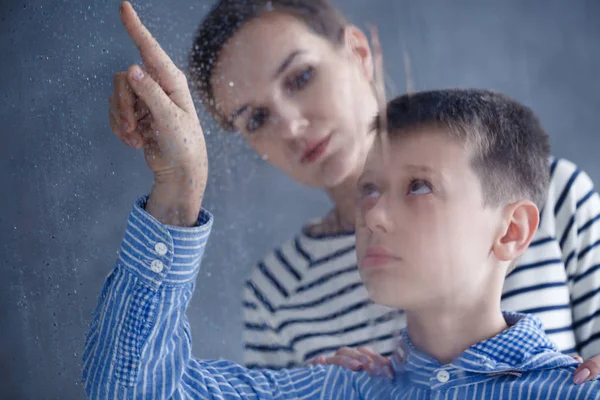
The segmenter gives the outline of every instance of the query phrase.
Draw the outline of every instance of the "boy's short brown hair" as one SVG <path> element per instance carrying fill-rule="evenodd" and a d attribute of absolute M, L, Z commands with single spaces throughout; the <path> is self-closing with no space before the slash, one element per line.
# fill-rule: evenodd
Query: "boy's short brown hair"
<path fill-rule="evenodd" d="M 549 164 L 550 151 L 549 138 L 536 115 L 531 109 L 504 95 L 487 90 L 461 89 L 427 91 L 400 96 L 389 102 L 387 106 L 387 128 L 391 139 L 399 134 L 415 132 L 419 128 L 429 125 L 442 128 L 462 143 L 472 149 L 472 167 L 480 179 L 484 196 L 484 205 L 496 206 L 522 199 L 532 200 L 541 211 L 546 200 L 549 178 Z"/>

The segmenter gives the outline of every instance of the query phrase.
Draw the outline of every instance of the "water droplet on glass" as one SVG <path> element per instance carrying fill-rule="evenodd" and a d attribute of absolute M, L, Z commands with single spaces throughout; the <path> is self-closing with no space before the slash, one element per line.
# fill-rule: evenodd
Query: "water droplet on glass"
<path fill-rule="evenodd" d="M 229 83 L 230 88 L 231 87 L 235 86 L 234 85 L 234 84 L 231 80 Z"/>

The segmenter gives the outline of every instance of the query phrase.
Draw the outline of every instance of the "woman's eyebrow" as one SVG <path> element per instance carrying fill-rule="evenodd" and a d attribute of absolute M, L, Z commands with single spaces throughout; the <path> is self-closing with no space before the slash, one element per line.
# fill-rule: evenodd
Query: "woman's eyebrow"
<path fill-rule="evenodd" d="M 273 76 L 273 80 L 277 79 L 282 73 L 284 73 L 296 57 L 306 52 L 299 49 L 291 52 L 282 62 L 276 70 Z M 251 106 L 248 104 L 244 104 L 236 110 L 229 116 L 228 121 L 231 123 L 233 123 L 235 119 L 245 112 Z"/>
<path fill-rule="evenodd" d="M 275 72 L 273 76 L 273 79 L 277 79 L 289 66 L 296 57 L 301 54 L 306 52 L 303 50 L 298 49 L 293 51 L 292 51 L 284 60 L 280 65 Z"/>

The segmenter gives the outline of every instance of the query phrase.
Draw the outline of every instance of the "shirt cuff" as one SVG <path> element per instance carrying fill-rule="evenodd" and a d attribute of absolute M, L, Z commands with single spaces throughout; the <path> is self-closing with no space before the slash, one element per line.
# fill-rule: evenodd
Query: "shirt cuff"
<path fill-rule="evenodd" d="M 144 210 L 149 196 L 139 197 L 135 203 L 129 217 L 124 237 L 119 253 L 118 261 L 125 268 L 153 287 L 166 286 L 181 286 L 194 281 L 198 273 L 206 244 L 212 227 L 213 217 L 209 211 L 202 209 L 194 227 L 178 227 L 165 225 Z"/>

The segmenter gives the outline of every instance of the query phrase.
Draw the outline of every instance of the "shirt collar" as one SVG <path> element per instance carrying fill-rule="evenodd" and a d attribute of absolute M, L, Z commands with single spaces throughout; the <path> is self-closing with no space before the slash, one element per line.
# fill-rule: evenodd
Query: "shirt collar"
<path fill-rule="evenodd" d="M 549 339 L 544 332 L 541 321 L 536 316 L 505 312 L 503 314 L 509 328 L 491 338 L 478 343 L 469 348 L 450 364 L 442 367 L 455 369 L 474 374 L 512 374 L 519 375 L 525 371 L 549 369 L 577 363 L 572 357 L 560 353 L 558 349 Z M 417 350 L 412 344 L 405 328 L 401 334 L 399 346 L 392 358 L 392 366 L 396 374 L 406 374 L 413 375 L 419 380 L 431 374 L 443 366 L 437 360 Z"/>

